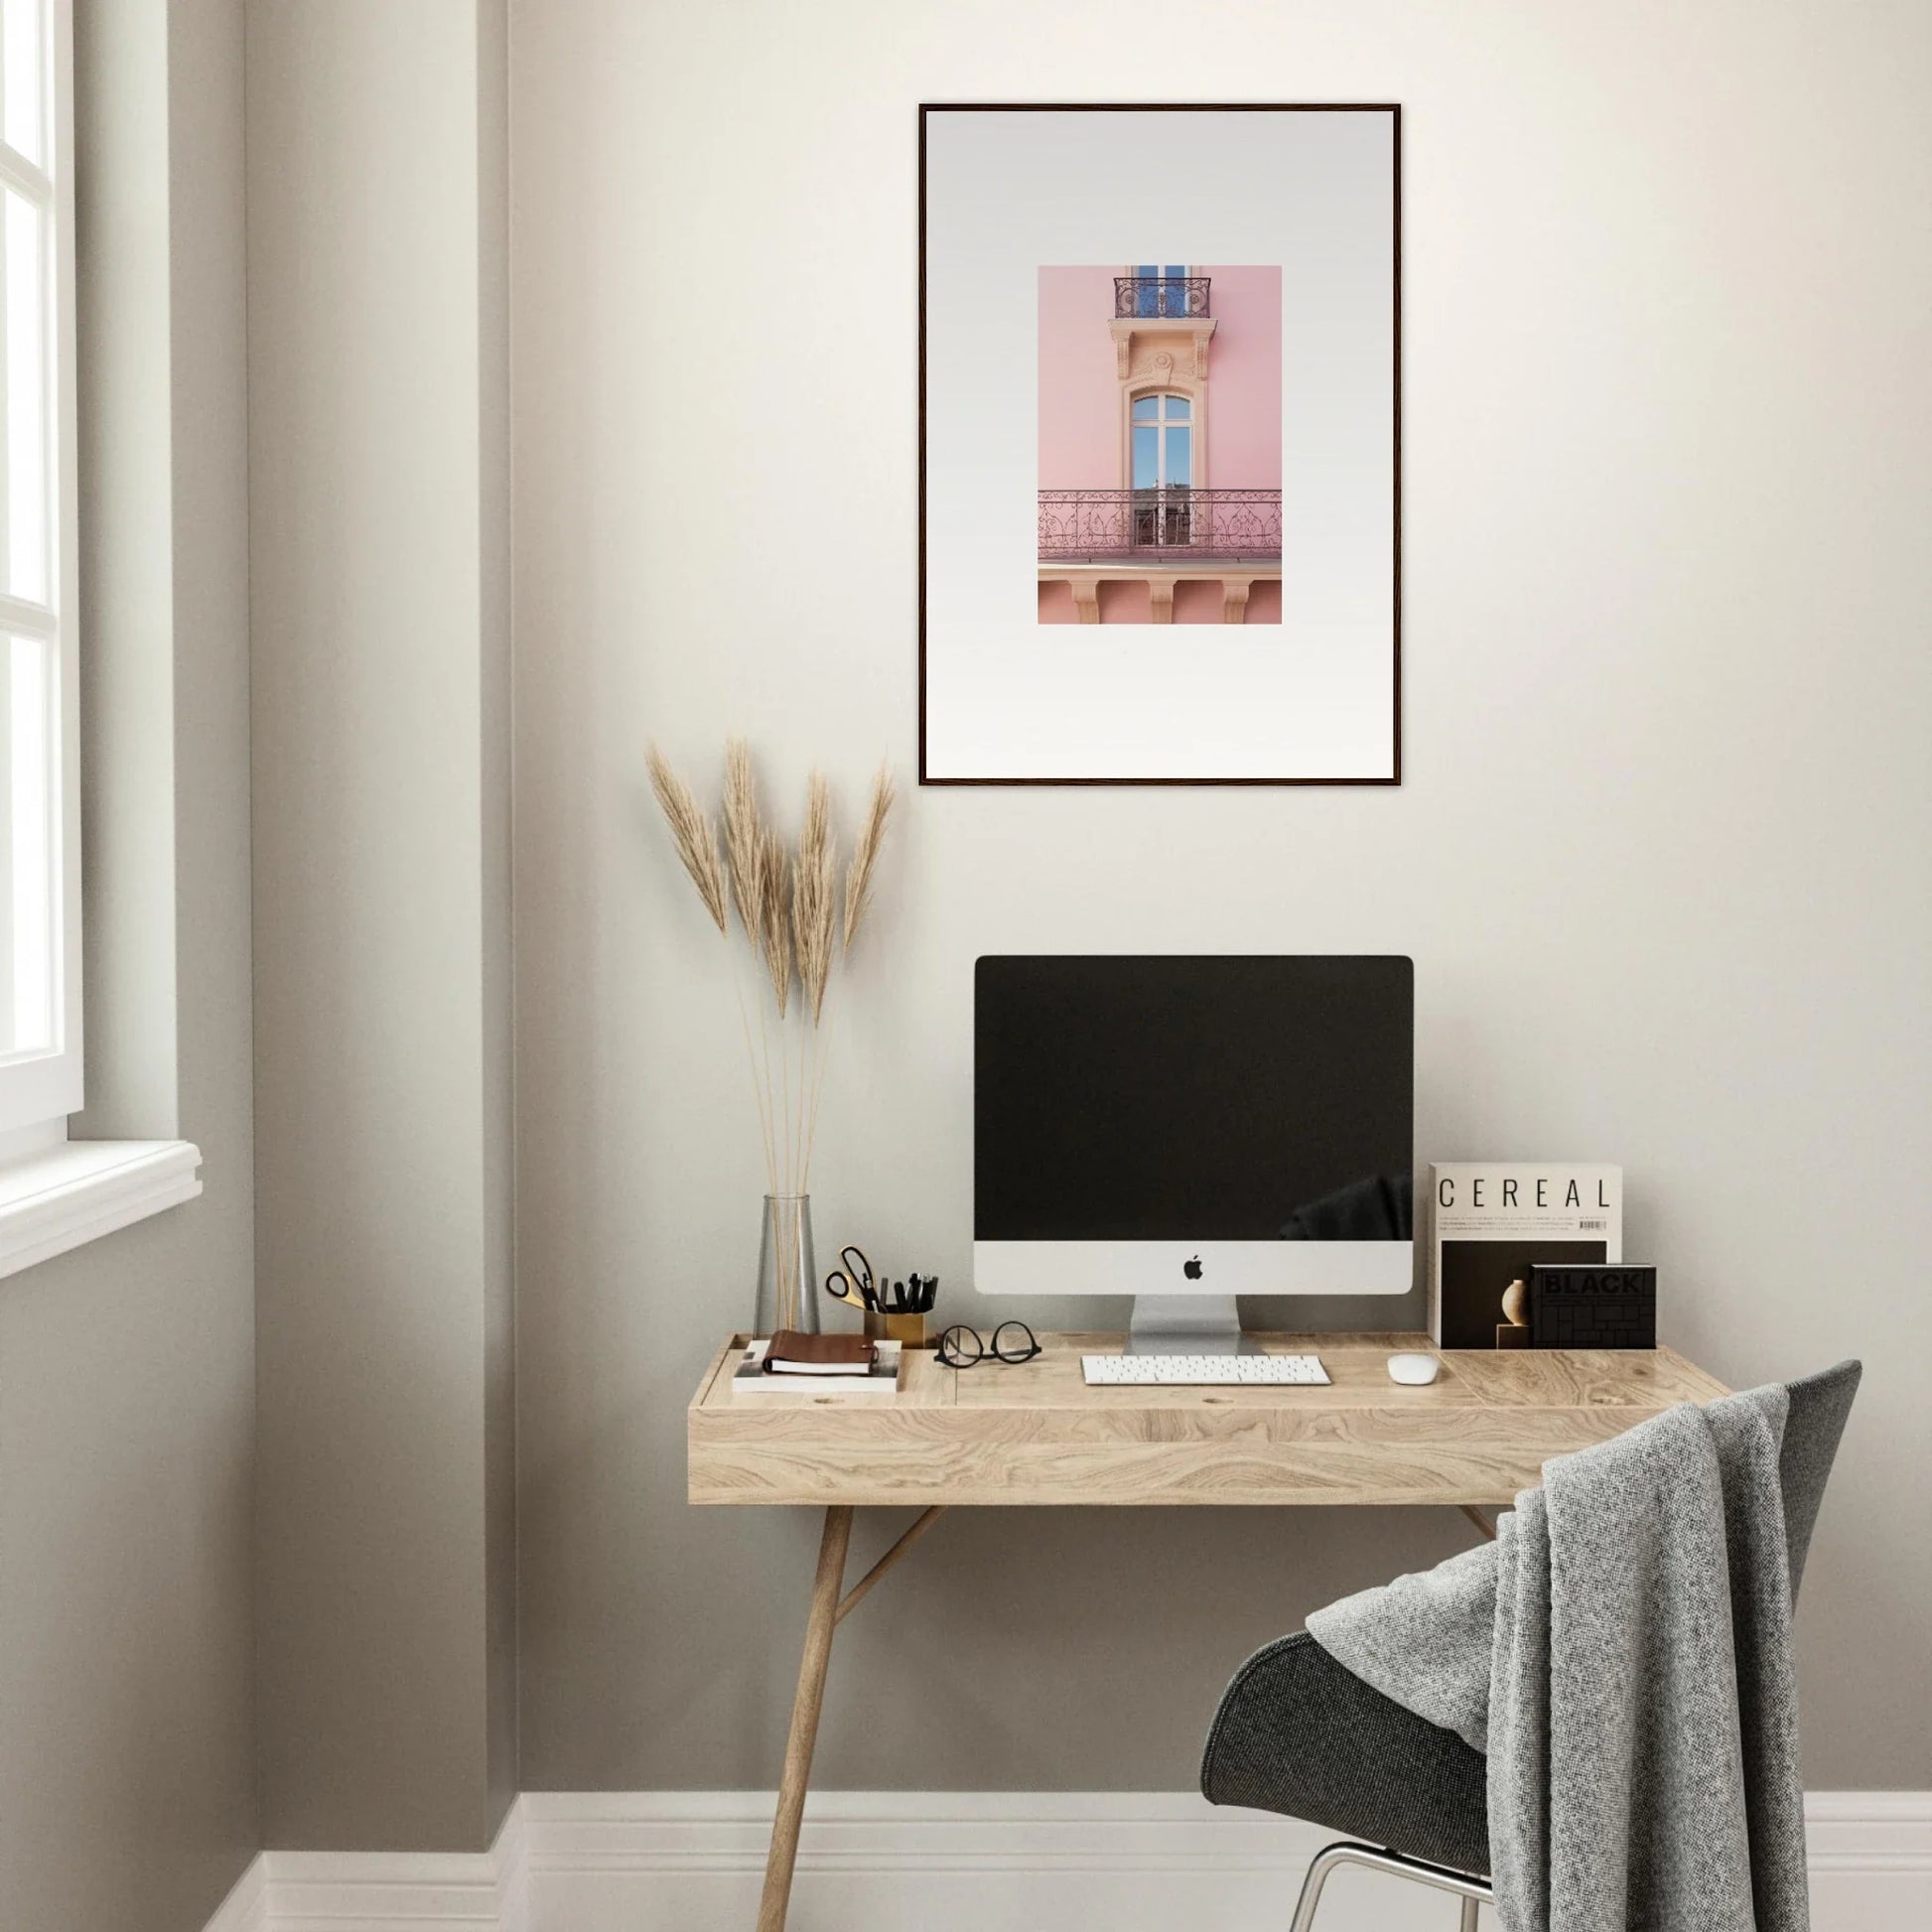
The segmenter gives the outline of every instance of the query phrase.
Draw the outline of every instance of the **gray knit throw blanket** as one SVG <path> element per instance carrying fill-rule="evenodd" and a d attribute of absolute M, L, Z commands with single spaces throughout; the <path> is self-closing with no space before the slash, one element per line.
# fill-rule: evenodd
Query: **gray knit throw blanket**
<path fill-rule="evenodd" d="M 1548 1462 L 1541 1489 L 1522 1492 L 1493 1544 L 1330 1605 L 1308 1618 L 1309 1632 L 1339 1662 L 1398 1703 L 1488 1752 L 1488 1824 L 1498 1912 L 1506 1932 L 1807 1932 L 1808 1916 L 1790 1588 L 1778 1464 L 1787 1401 L 1774 1386 L 1698 1407 L 1685 1404 L 1600 1446 Z"/>

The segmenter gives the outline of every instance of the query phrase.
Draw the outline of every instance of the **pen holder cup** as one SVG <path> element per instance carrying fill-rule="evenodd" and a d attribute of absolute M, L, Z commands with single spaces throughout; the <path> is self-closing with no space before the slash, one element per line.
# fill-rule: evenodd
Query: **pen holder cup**
<path fill-rule="evenodd" d="M 888 1339 L 895 1340 L 909 1348 L 923 1348 L 926 1341 L 926 1317 L 924 1313 L 897 1314 L 879 1311 L 868 1311 L 864 1318 L 864 1330 L 867 1336 L 875 1340 Z"/>

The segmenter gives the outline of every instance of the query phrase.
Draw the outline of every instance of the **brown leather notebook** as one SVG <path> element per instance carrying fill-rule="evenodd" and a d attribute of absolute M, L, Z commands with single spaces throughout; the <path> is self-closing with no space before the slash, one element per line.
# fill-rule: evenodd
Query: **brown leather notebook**
<path fill-rule="evenodd" d="M 795 1374 L 848 1374 L 869 1369 L 876 1360 L 876 1346 L 872 1339 L 862 1334 L 808 1334 L 783 1328 L 772 1335 L 763 1361 L 766 1373 Z"/>

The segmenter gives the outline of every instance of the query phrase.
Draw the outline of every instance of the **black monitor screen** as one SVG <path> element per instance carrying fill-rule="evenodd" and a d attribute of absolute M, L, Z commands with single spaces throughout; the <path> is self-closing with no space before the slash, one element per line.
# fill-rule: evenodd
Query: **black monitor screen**
<path fill-rule="evenodd" d="M 1413 965 L 1396 956 L 986 956 L 976 962 L 975 1238 L 988 1241 L 1124 1240 L 1409 1239 L 1412 1231 Z"/>

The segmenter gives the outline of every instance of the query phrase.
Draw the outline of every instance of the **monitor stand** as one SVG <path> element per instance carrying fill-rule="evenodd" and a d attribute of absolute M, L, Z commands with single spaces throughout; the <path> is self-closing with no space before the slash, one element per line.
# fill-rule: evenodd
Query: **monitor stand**
<path fill-rule="evenodd" d="M 1233 1295 L 1136 1295 L 1125 1351 L 1131 1354 L 1258 1354 L 1258 1345 L 1242 1334 L 1236 1300 Z"/>

